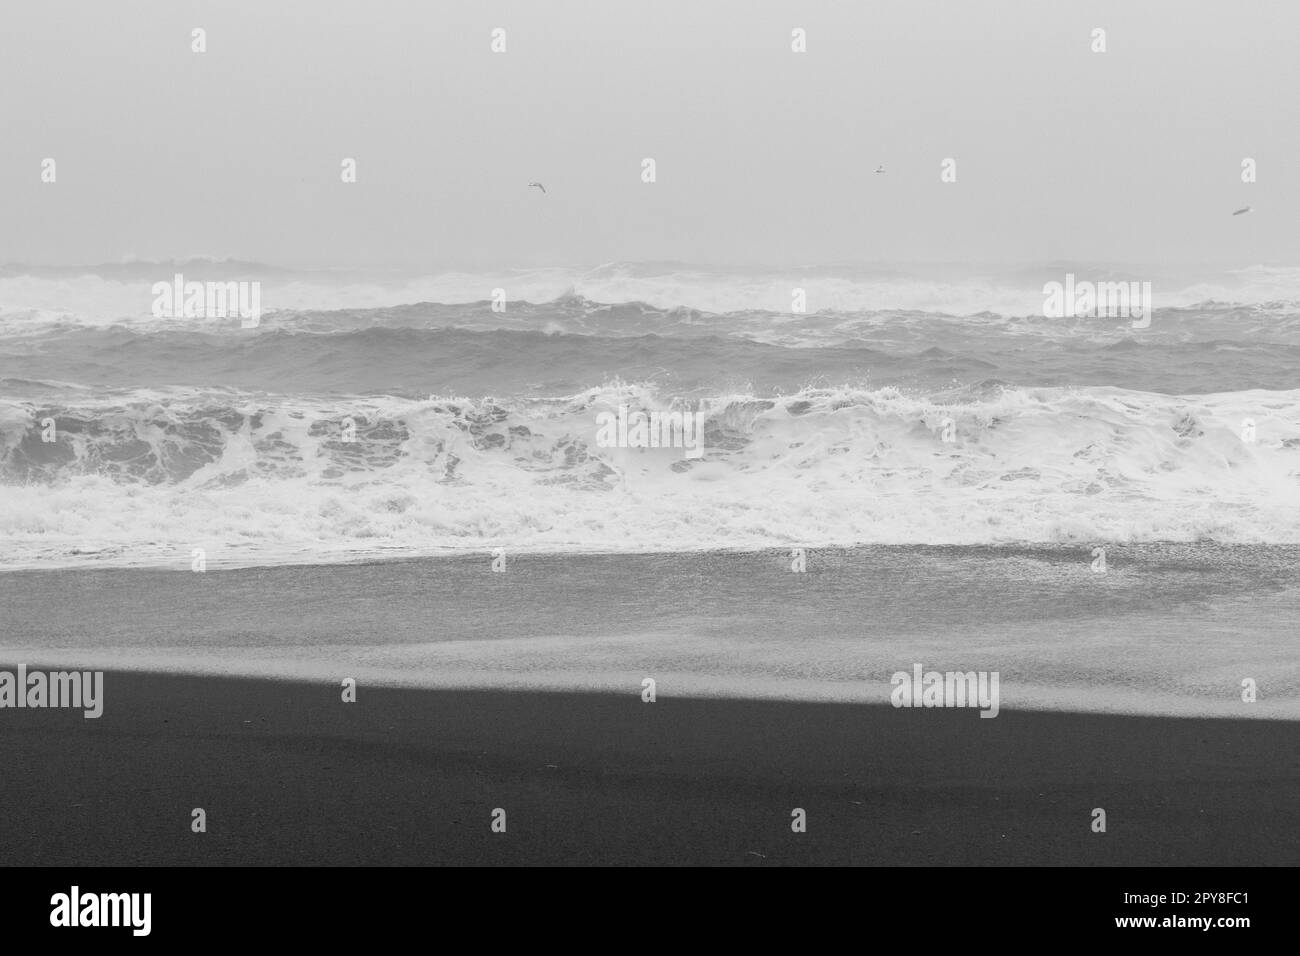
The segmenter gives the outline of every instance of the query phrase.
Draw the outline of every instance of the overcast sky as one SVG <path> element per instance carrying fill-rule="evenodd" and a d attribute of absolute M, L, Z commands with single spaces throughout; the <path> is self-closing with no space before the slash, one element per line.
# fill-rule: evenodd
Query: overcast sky
<path fill-rule="evenodd" d="M 1138 2 L 654 0 L 463 0 L 6 0 L 0 14 L 0 260 L 54 265 L 212 254 L 292 265 L 511 266 L 659 259 L 714 263 L 1102 260 L 1116 262 L 1202 261 L 1230 265 L 1300 262 L 1300 2 L 1145 0 Z M 359 183 L 340 182 L 342 158 L 357 159 Z M 190 30 L 206 27 L 208 53 L 192 54 Z M 1258 160 L 1258 183 L 1239 181 L 1244 156 Z M 507 53 L 489 52 L 493 27 L 507 30 Z M 939 182 L 944 157 L 957 160 L 957 183 Z M 642 158 L 656 159 L 658 182 L 641 183 Z M 807 53 L 790 52 L 794 27 L 807 29 Z M 57 184 L 39 182 L 45 157 L 57 161 Z M 1106 29 L 1107 53 L 1090 52 L 1094 27 Z M 1229 215 L 1249 203 L 1253 216 Z"/>

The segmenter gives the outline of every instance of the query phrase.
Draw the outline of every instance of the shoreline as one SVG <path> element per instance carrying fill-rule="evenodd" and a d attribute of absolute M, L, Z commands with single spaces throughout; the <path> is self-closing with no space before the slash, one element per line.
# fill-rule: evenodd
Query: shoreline
<path fill-rule="evenodd" d="M 638 693 L 643 679 L 653 676 L 666 696 L 890 703 L 892 675 L 922 666 L 926 671 L 999 674 L 1001 707 L 1024 710 L 1300 720 L 1300 673 L 1294 646 L 1294 622 L 1300 611 L 1300 566 L 1292 550 L 1151 550 L 1113 553 L 1107 574 L 1093 573 L 1086 551 L 894 549 L 811 553 L 804 573 L 794 573 L 781 553 L 649 556 L 519 557 L 498 574 L 489 555 L 479 559 L 176 573 L 148 569 L 0 575 L 6 612 L 0 662 L 82 669 L 319 681 L 334 684 L 348 675 L 373 686 Z"/>
<path fill-rule="evenodd" d="M 506 551 L 507 560 L 582 560 L 586 559 L 651 560 L 679 557 L 686 560 L 716 558 L 789 560 L 790 551 L 845 557 L 878 553 L 949 555 L 990 558 L 1033 557 L 1056 561 L 1075 559 L 1088 563 L 1096 540 L 1084 537 L 1071 541 L 902 542 L 790 544 L 683 547 L 654 547 L 621 549 L 491 544 L 426 553 L 407 551 L 393 555 L 361 554 L 353 551 L 321 552 L 302 559 L 264 554 L 254 563 L 224 563 L 215 553 L 206 556 L 206 572 L 240 572 L 381 567 L 423 563 L 493 561 L 495 551 Z M 83 572 L 194 573 L 189 547 L 177 545 L 166 550 L 175 560 L 159 561 L 155 555 L 142 555 L 137 563 L 95 563 L 95 558 L 51 565 L 46 558 L 35 564 L 0 566 L 0 576 Z M 1300 541 L 1241 541 L 1160 539 L 1105 544 L 1112 556 L 1175 553 L 1197 556 L 1212 553 L 1300 552 Z"/>

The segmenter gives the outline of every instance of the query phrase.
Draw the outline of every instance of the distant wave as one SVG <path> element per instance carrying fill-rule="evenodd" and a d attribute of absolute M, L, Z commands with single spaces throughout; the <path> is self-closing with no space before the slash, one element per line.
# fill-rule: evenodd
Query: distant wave
<path fill-rule="evenodd" d="M 809 389 L 780 398 L 718 393 L 700 399 L 706 413 L 705 456 L 691 461 L 677 449 L 598 448 L 595 415 L 604 409 L 665 407 L 669 400 L 649 385 L 611 385 L 557 398 L 511 401 L 454 399 L 279 399 L 224 390 L 137 393 L 52 404 L 0 403 L 0 534 L 4 542 L 0 568 L 93 562 L 187 566 L 192 548 L 205 548 L 214 564 L 238 565 L 496 548 L 539 551 L 661 551 L 882 543 L 963 544 L 1071 542 L 1083 544 L 1158 541 L 1300 543 L 1300 391 L 1172 397 L 1107 388 L 1019 389 L 984 386 L 934 403 L 891 389 Z M 55 421 L 56 442 L 40 440 L 46 419 Z M 1242 440 L 1245 418 L 1254 422 L 1256 441 Z M 355 441 L 343 441 L 344 419 L 353 424 Z"/>
<path fill-rule="evenodd" d="M 1212 275 L 1155 274 L 1064 264 L 1012 270 L 972 272 L 956 279 L 935 269 L 915 271 L 860 267 L 803 267 L 780 270 L 707 270 L 674 264 L 617 263 L 587 270 L 562 268 L 414 275 L 391 272 L 288 271 L 254 263 L 194 260 L 176 263 L 132 263 L 76 269 L 0 267 L 0 334 L 37 331 L 58 324 L 101 326 L 123 323 L 144 329 L 179 324 L 190 329 L 222 324 L 222 320 L 184 319 L 161 322 L 153 318 L 151 286 L 180 272 L 190 281 L 260 281 L 263 312 L 291 314 L 282 320 L 293 324 L 301 313 L 337 313 L 347 323 L 349 314 L 419 305 L 478 306 L 511 328 L 511 309 L 572 306 L 569 316 L 595 303 L 597 309 L 685 310 L 712 316 L 763 312 L 797 326 L 813 315 L 887 314 L 913 312 L 958 317 L 980 316 L 1035 317 L 1042 313 L 1044 281 L 1060 281 L 1067 270 L 1092 281 L 1151 280 L 1153 301 L 1158 309 L 1241 308 L 1293 315 L 1300 310 L 1300 268 L 1259 266 Z M 454 316 L 427 309 L 377 316 L 381 322 L 442 321 Z M 497 288 L 509 304 L 504 315 L 486 309 Z M 806 313 L 793 313 L 793 289 L 804 289 Z"/>

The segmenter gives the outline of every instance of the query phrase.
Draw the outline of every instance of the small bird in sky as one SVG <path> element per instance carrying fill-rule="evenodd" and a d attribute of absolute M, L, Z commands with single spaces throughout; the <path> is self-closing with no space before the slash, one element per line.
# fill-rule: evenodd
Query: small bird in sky
<path fill-rule="evenodd" d="M 882 174 L 886 172 L 883 165 L 879 165 L 873 172 L 877 174 Z"/>
<path fill-rule="evenodd" d="M 1236 216 L 1239 215 L 1253 212 L 1253 207 L 1247 206 L 1242 208 L 1235 211 L 1232 215 Z"/>
<path fill-rule="evenodd" d="M 546 192 L 545 188 L 542 183 L 538 182 L 530 182 L 528 187 L 537 187 L 544 195 Z"/>

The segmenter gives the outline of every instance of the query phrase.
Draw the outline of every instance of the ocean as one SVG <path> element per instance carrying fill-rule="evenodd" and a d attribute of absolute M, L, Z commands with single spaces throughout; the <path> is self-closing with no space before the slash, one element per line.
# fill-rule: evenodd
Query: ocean
<path fill-rule="evenodd" d="M 485 275 L 290 273 L 243 262 L 108 266 L 95 272 L 0 271 L 0 574 L 5 589 L 6 659 L 78 666 L 337 681 L 345 674 L 374 685 L 636 692 L 648 674 L 670 695 L 887 703 L 893 674 L 922 668 L 1000 674 L 1004 708 L 1296 719 L 1300 716 L 1300 672 L 1293 645 L 1300 614 L 1300 271 L 1258 267 L 1164 288 L 1145 323 L 1114 317 L 1043 317 L 1045 268 L 940 280 L 884 269 L 709 271 L 656 263 Z M 257 279 L 264 311 L 254 328 L 235 317 L 153 316 L 150 285 L 183 270 L 187 280 Z M 600 442 L 600 418 L 623 409 L 702 413 L 701 451 Z M 801 288 L 810 312 L 778 306 Z"/>
<path fill-rule="evenodd" d="M 441 273 L 290 271 L 253 263 L 199 260 L 68 269 L 0 267 L 0 570 L 93 567 L 190 568 L 198 551 L 211 569 L 469 554 L 672 553 L 882 545 L 1051 546 L 1074 550 L 1150 544 L 1289 545 L 1300 539 L 1300 269 L 1260 266 L 1230 271 L 1129 273 L 1100 265 L 1086 275 L 1096 282 L 1146 278 L 1155 290 L 1148 326 L 1110 315 L 1044 318 L 1044 282 L 1064 280 L 1065 267 L 912 270 L 856 266 L 713 270 L 672 263 L 614 263 L 597 268 Z M 155 317 L 151 287 L 179 273 L 188 281 L 259 281 L 262 316 L 250 329 L 236 316 Z M 703 412 L 703 454 L 693 459 L 676 448 L 602 447 L 596 421 L 620 409 Z M 803 290 L 806 312 L 792 311 L 793 290 Z"/>

